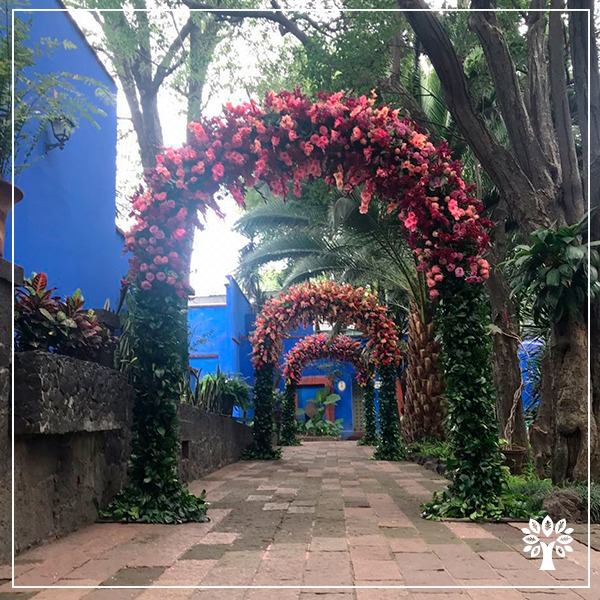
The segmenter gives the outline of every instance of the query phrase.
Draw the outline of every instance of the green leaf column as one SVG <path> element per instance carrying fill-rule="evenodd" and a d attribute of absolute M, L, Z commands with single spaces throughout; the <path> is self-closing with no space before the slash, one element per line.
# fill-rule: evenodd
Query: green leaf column
<path fill-rule="evenodd" d="M 255 369 L 254 399 L 253 444 L 243 453 L 242 458 L 250 460 L 258 459 L 261 460 L 268 460 L 280 458 L 280 450 L 275 450 L 272 445 L 273 427 L 273 381 L 274 369 L 273 365 L 268 364 Z"/>
<path fill-rule="evenodd" d="M 128 369 L 135 392 L 135 402 L 133 414 L 132 449 L 128 485 L 101 514 L 102 518 L 128 522 L 171 523 L 206 520 L 207 505 L 203 498 L 190 494 L 179 478 L 178 465 L 180 450 L 177 411 L 180 391 L 187 375 L 187 302 L 179 298 L 166 287 L 161 290 L 146 292 L 135 289 L 128 294 L 129 343 L 135 358 Z"/>
<path fill-rule="evenodd" d="M 489 318 L 482 285 L 466 284 L 463 279 L 447 276 L 440 302 L 437 307 L 436 325 L 442 339 L 442 362 L 446 386 L 445 391 L 448 411 L 446 428 L 453 456 L 447 462 L 448 473 L 451 477 L 451 483 L 447 491 L 434 495 L 433 501 L 426 505 L 424 515 L 429 518 L 464 517 L 475 519 L 501 517 L 504 510 L 501 499 L 505 478 L 499 446 L 494 394 L 490 364 L 491 341 L 486 328 Z"/>
<path fill-rule="evenodd" d="M 376 446 L 378 442 L 376 419 L 376 411 L 374 395 L 374 380 L 371 378 L 365 387 L 364 392 L 363 408 L 364 414 L 364 434 L 362 438 L 359 442 L 360 445 L 372 446 Z"/>
<path fill-rule="evenodd" d="M 295 401 L 296 389 L 295 383 L 289 382 L 286 385 L 284 393 L 284 402 L 282 414 L 282 419 L 281 438 L 280 442 L 282 446 L 290 446 L 299 445 L 299 442 L 296 437 L 297 430 L 296 415 L 296 403 Z"/>
<path fill-rule="evenodd" d="M 394 366 L 381 366 L 379 373 L 381 380 L 381 386 L 379 396 L 381 434 L 378 440 L 374 456 L 375 460 L 380 460 L 397 461 L 405 458 L 405 451 L 400 432 L 400 425 L 395 390 L 396 372 Z"/>

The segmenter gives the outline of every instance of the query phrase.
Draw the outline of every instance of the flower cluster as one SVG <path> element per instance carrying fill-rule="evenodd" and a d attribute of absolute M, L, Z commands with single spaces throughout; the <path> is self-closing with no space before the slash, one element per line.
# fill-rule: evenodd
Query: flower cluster
<path fill-rule="evenodd" d="M 283 197 L 290 192 L 300 195 L 303 182 L 320 177 L 343 192 L 361 189 L 361 211 L 366 211 L 375 196 L 401 219 L 421 270 L 426 272 L 431 298 L 437 297 L 439 284 L 446 277 L 464 278 L 470 283 L 481 282 L 488 276 L 489 268 L 481 256 L 488 243 L 489 221 L 481 217 L 483 206 L 462 179 L 460 163 L 452 159 L 446 143 L 434 146 L 414 124 L 386 105 L 377 105 L 375 96 L 352 97 L 342 92 L 319 95 L 314 102 L 298 90 L 268 93 L 263 106 L 250 102 L 236 106 L 226 105 L 221 116 L 191 125 L 192 141 L 179 150 L 169 149 L 157 157 L 156 167 L 148 176 L 149 191 L 136 197 L 134 209 L 137 222 L 127 241 L 127 247 L 134 252 L 130 275 L 148 290 L 158 281 L 165 281 L 183 290 L 184 283 L 171 252 L 181 255 L 180 249 L 189 248 L 196 211 L 218 210 L 217 200 L 220 190 L 228 190 L 240 205 L 244 202 L 245 190 L 260 181 L 267 184 L 273 194 Z"/>
<path fill-rule="evenodd" d="M 320 359 L 336 360 L 342 362 L 349 362 L 355 367 L 357 382 L 362 386 L 366 386 L 371 377 L 367 363 L 364 358 L 360 342 L 346 335 L 338 335 L 333 337 L 325 333 L 320 333 L 304 337 L 286 354 L 283 371 L 286 380 L 297 384 L 301 380 L 303 368 L 310 363 Z"/>
<path fill-rule="evenodd" d="M 396 326 L 388 315 L 385 307 L 379 304 L 375 296 L 360 288 L 331 281 L 309 282 L 295 286 L 266 302 L 256 320 L 256 328 L 252 335 L 252 358 L 255 368 L 277 363 L 282 350 L 282 344 L 287 332 L 301 325 L 308 326 L 316 320 L 322 320 L 334 323 L 353 324 L 367 338 L 366 352 L 370 354 L 373 366 L 397 364 L 400 358 L 400 345 Z"/>

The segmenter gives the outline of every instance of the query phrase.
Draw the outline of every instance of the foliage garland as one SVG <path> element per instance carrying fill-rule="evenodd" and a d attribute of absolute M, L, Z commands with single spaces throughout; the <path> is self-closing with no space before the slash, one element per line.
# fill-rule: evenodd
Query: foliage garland
<path fill-rule="evenodd" d="M 297 429 L 295 396 L 296 394 L 296 383 L 292 380 L 288 380 L 285 385 L 283 411 L 282 412 L 282 424 L 280 444 L 283 446 L 294 446 L 300 443 L 296 437 Z"/>
<path fill-rule="evenodd" d="M 426 505 L 424 515 L 429 518 L 440 518 L 451 517 L 478 519 L 497 519 L 504 515 L 504 509 L 501 498 L 506 482 L 506 477 L 503 469 L 494 409 L 495 401 L 490 369 L 490 337 L 485 326 L 489 320 L 482 287 L 466 285 L 464 281 L 456 279 L 445 283 L 441 300 L 437 307 L 436 321 L 442 340 L 442 360 L 445 376 L 447 408 L 447 433 L 452 455 L 447 462 L 447 468 L 451 478 L 451 484 L 446 492 L 434 495 L 433 501 Z"/>
<path fill-rule="evenodd" d="M 372 378 L 367 383 L 365 387 L 363 404 L 364 416 L 364 434 L 358 445 L 375 446 L 378 444 L 376 417 L 375 397 L 374 382 Z"/>
<path fill-rule="evenodd" d="M 381 380 L 381 386 L 379 392 L 380 418 L 381 426 L 381 434 L 377 441 L 374 457 L 377 460 L 382 460 L 395 461 L 404 459 L 406 454 L 403 442 L 401 438 L 399 424 L 400 423 L 396 398 L 396 370 L 394 365 L 386 365 L 379 368 L 379 373 Z"/>
<path fill-rule="evenodd" d="M 177 423 L 177 407 L 181 385 L 187 372 L 187 322 L 186 301 L 174 295 L 165 285 L 162 293 L 147 294 L 137 289 L 130 290 L 128 297 L 129 322 L 128 329 L 129 342 L 135 350 L 135 360 L 127 367 L 136 395 L 133 418 L 132 450 L 128 485 L 101 514 L 103 518 L 126 522 L 175 523 L 206 520 L 207 504 L 204 499 L 204 492 L 199 496 L 191 495 L 180 480 L 178 470 L 179 442 Z"/>

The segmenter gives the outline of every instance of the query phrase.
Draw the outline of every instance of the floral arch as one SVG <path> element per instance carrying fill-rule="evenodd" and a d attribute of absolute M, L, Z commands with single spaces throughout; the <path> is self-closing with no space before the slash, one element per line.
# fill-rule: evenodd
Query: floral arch
<path fill-rule="evenodd" d="M 336 335 L 332 336 L 326 333 L 317 333 L 303 338 L 286 354 L 283 367 L 283 373 L 286 383 L 297 384 L 301 379 L 303 369 L 310 363 L 320 359 L 328 359 L 351 363 L 356 368 L 356 381 L 363 387 L 367 385 L 372 376 L 371 370 L 365 357 L 361 342 L 346 335 Z"/>
<path fill-rule="evenodd" d="M 260 183 L 268 185 L 272 193 L 283 197 L 290 191 L 299 196 L 303 182 L 321 178 L 344 193 L 360 189 L 362 212 L 375 197 L 402 221 L 419 270 L 425 272 L 431 300 L 439 300 L 439 308 L 446 316 L 447 330 L 442 331 L 446 373 L 446 392 L 456 464 L 454 479 L 447 498 L 430 506 L 431 514 L 440 515 L 448 508 L 456 516 L 484 513 L 493 517 L 491 506 L 498 506 L 503 483 L 498 446 L 494 439 L 494 403 L 489 382 L 486 330 L 467 320 L 480 306 L 481 284 L 489 275 L 489 265 L 482 255 L 487 246 L 490 221 L 482 217 L 483 206 L 462 178 L 460 163 L 453 159 L 446 143 L 435 145 L 414 124 L 388 105 L 377 105 L 377 97 L 354 97 L 341 92 L 318 95 L 314 101 L 297 90 L 268 94 L 262 106 L 253 101 L 236 106 L 226 105 L 221 116 L 190 125 L 191 141 L 180 149 L 169 148 L 157 156 L 156 167 L 146 175 L 146 187 L 134 196 L 132 213 L 135 223 L 126 238 L 126 247 L 132 254 L 127 278 L 131 305 L 137 306 L 133 316 L 137 357 L 133 378 L 138 398 L 138 418 L 134 423 L 134 459 L 126 504 L 149 498 L 152 516 L 163 513 L 165 491 L 158 479 L 174 482 L 167 496 L 180 498 L 172 502 L 178 519 L 197 518 L 197 510 L 178 510 L 189 500 L 177 478 L 175 407 L 180 383 L 185 373 L 185 300 L 189 291 L 187 273 L 194 229 L 199 224 L 197 212 L 217 211 L 221 190 L 227 190 L 242 205 L 246 189 Z M 163 343 L 156 345 L 157 335 Z"/>
<path fill-rule="evenodd" d="M 272 428 L 271 418 L 274 370 L 279 362 L 283 346 L 283 341 L 289 332 L 301 325 L 308 325 L 317 320 L 346 325 L 354 324 L 367 340 L 365 348 L 369 355 L 372 366 L 377 369 L 386 384 L 382 388 L 380 404 L 382 425 L 381 442 L 377 450 L 378 456 L 385 460 L 397 460 L 403 456 L 399 433 L 399 420 L 395 398 L 395 370 L 400 360 L 400 343 L 395 323 L 388 315 L 386 307 L 380 304 L 375 296 L 364 289 L 333 281 L 306 282 L 292 287 L 266 302 L 256 320 L 256 328 L 252 335 L 252 359 L 255 370 L 255 411 L 253 456 L 268 457 L 274 454 L 271 444 Z"/>
<path fill-rule="evenodd" d="M 373 445 L 377 442 L 373 388 L 373 369 L 368 360 L 360 341 L 345 335 L 336 335 L 332 336 L 326 333 L 317 333 L 303 338 L 287 353 L 284 360 L 283 371 L 285 383 L 285 403 L 283 409 L 283 417 L 281 439 L 282 445 L 292 445 L 296 444 L 295 397 L 296 387 L 302 376 L 302 370 L 310 363 L 323 358 L 351 363 L 355 368 L 355 377 L 358 384 L 365 389 L 365 396 L 364 409 L 365 421 L 364 444 Z"/>

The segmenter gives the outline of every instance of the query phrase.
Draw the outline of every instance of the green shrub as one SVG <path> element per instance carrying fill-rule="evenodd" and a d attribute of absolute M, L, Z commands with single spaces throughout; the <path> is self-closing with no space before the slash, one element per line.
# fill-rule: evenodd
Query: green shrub
<path fill-rule="evenodd" d="M 434 440 L 420 440 L 409 445 L 408 448 L 409 453 L 418 454 L 424 456 L 435 458 L 443 459 L 445 460 L 449 458 L 451 454 L 450 444 L 446 441 Z"/>
<path fill-rule="evenodd" d="M 508 491 L 508 495 L 524 502 L 531 515 L 535 515 L 543 512 L 543 502 L 555 489 L 550 479 L 540 479 L 534 476 L 514 476 L 510 475 L 507 483 Z"/>

